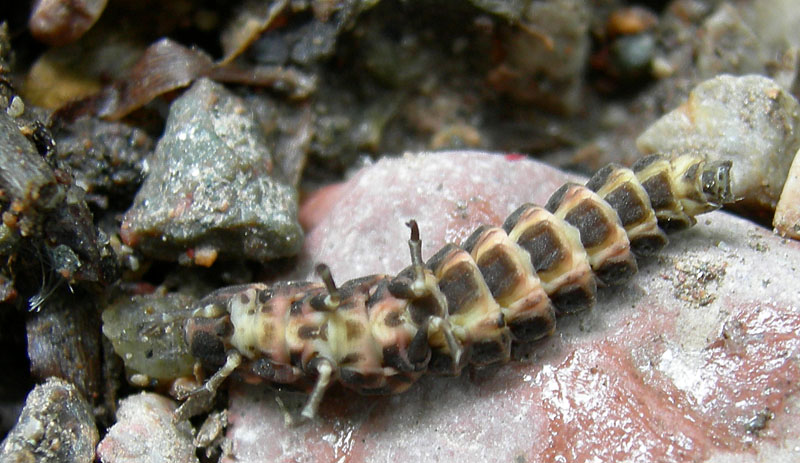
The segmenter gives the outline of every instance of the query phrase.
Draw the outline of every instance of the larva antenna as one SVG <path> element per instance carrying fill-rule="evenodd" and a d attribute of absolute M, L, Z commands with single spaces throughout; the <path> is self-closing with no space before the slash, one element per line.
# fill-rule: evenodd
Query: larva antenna
<path fill-rule="evenodd" d="M 324 300 L 325 307 L 330 311 L 334 311 L 339 307 L 341 300 L 340 293 L 334 282 L 330 269 L 325 263 L 321 263 L 316 266 L 315 270 L 316 274 L 320 277 L 324 284 L 328 293 Z"/>
<path fill-rule="evenodd" d="M 405 224 L 411 229 L 411 234 L 408 243 L 415 277 L 413 282 L 411 288 L 415 295 L 420 296 L 424 295 L 427 291 L 425 283 L 426 279 L 422 255 L 422 244 L 419 235 L 419 228 L 417 223 L 413 218 Z"/>

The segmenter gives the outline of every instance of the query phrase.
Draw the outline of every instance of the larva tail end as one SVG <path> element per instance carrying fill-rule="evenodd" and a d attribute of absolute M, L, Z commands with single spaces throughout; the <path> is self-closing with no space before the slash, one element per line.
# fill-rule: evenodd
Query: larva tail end
<path fill-rule="evenodd" d="M 709 163 L 705 168 L 702 175 L 702 183 L 703 191 L 708 198 L 709 202 L 720 207 L 725 204 L 729 204 L 735 201 L 732 191 L 731 184 L 732 184 L 731 175 L 732 162 L 728 160 L 726 161 L 718 161 Z"/>

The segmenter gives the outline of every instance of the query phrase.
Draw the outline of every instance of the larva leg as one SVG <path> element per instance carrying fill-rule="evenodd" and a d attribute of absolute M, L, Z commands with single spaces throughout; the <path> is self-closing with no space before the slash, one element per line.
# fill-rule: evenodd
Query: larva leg
<path fill-rule="evenodd" d="M 332 376 L 334 370 L 331 362 L 325 359 L 320 359 L 316 367 L 318 375 L 317 380 L 308 400 L 301 413 L 302 416 L 309 419 L 313 419 L 316 415 L 320 403 L 326 391 L 330 384 Z"/>
<path fill-rule="evenodd" d="M 434 333 L 441 332 L 444 336 L 449 351 L 453 360 L 453 365 L 461 365 L 462 357 L 464 353 L 464 349 L 455 337 L 453 333 L 450 324 L 443 317 L 433 316 L 429 318 L 429 335 Z"/>
<path fill-rule="evenodd" d="M 242 356 L 237 351 L 233 350 L 227 354 L 226 363 L 210 378 L 200 387 L 190 393 L 188 397 L 179 408 L 175 411 L 175 421 L 180 421 L 199 414 L 207 410 L 210 406 L 214 398 L 219 387 L 224 381 L 242 362 Z"/>

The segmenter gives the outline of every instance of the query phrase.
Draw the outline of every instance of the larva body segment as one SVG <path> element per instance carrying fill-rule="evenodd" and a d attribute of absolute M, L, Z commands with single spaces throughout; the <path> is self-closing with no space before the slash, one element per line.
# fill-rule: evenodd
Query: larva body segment
<path fill-rule="evenodd" d="M 549 297 L 545 291 L 537 274 L 533 269 L 529 254 L 510 238 L 503 228 L 480 226 L 463 244 L 464 250 L 471 253 L 494 299 L 500 307 L 506 324 L 511 332 L 513 339 L 519 342 L 531 342 L 551 334 L 555 328 L 555 312 Z"/>
<path fill-rule="evenodd" d="M 599 170 L 587 183 L 586 187 L 594 191 L 611 207 L 616 211 L 622 225 L 625 229 L 632 250 L 638 255 L 653 255 L 668 244 L 666 234 L 658 227 L 658 221 L 648 195 L 633 170 L 615 164 L 611 164 Z"/>
<path fill-rule="evenodd" d="M 577 229 L 544 208 L 526 203 L 508 217 L 503 226 L 511 238 L 528 254 L 533 268 L 537 273 L 545 291 L 552 303 L 560 313 L 572 313 L 587 309 L 594 304 L 596 291 L 596 281 L 592 272 L 586 251 L 581 244 L 580 235 Z"/>
<path fill-rule="evenodd" d="M 431 258 L 427 264 L 437 279 L 439 288 L 446 298 L 448 319 L 453 328 L 454 336 L 464 348 L 466 355 L 474 365 L 481 366 L 508 360 L 510 355 L 511 337 L 500 306 L 493 297 L 478 266 L 468 252 L 457 246 L 450 244 L 444 247 Z M 447 373 L 460 374 L 460 368 Z"/>
<path fill-rule="evenodd" d="M 573 184 L 566 184 L 552 196 L 546 207 L 558 217 L 578 229 L 582 245 L 586 251 L 592 271 L 599 281 L 607 285 L 616 285 L 624 283 L 632 277 L 638 270 L 635 258 L 630 249 L 630 242 L 615 210 L 596 193 L 584 186 Z"/>
<path fill-rule="evenodd" d="M 706 164 L 701 157 L 689 155 L 670 161 L 660 157 L 646 158 L 631 170 L 612 165 L 600 170 L 585 186 L 569 184 L 556 191 L 544 208 L 526 203 L 508 217 L 502 228 L 485 226 L 476 230 L 461 246 L 447 245 L 423 264 L 418 228 L 412 220 L 409 244 L 413 264 L 395 276 L 375 275 L 349 281 L 337 288 L 325 266 L 319 272 L 325 284 L 298 282 L 282 283 L 269 287 L 261 283 L 220 290 L 197 302 L 195 316 L 186 324 L 186 339 L 194 356 L 212 369 L 225 365 L 209 382 L 215 384 L 235 370 L 246 380 L 294 385 L 311 393 L 302 415 L 313 417 L 327 387 L 334 380 L 362 394 L 385 394 L 405 391 L 422 373 L 459 374 L 467 364 L 481 366 L 509 361 L 512 343 L 528 343 L 553 333 L 557 315 L 584 310 L 594 303 L 598 281 L 605 285 L 622 284 L 637 271 L 634 253 L 651 254 L 667 243 L 663 229 L 668 231 L 694 224 L 694 215 L 713 209 L 730 200 L 730 163 Z M 195 410 L 191 397 L 181 408 L 184 415 Z"/>

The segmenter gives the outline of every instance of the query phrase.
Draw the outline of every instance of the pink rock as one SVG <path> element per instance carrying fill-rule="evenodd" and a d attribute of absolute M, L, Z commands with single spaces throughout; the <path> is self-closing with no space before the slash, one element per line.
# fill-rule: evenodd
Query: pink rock
<path fill-rule="evenodd" d="M 329 187 L 323 191 L 325 196 L 313 195 L 299 213 L 308 231 L 295 279 L 315 279 L 314 263 L 323 262 L 329 265 L 336 281 L 343 281 L 374 273 L 397 273 L 411 263 L 408 249 L 409 229 L 405 224 L 412 218 L 418 222 L 423 243 L 423 256 L 426 260 L 447 242 L 461 243 L 475 228 L 484 223 L 501 224 L 508 215 L 525 202 L 544 204 L 551 194 L 566 181 L 580 181 L 578 177 L 568 175 L 544 164 L 525 161 L 517 155 L 500 156 L 465 152 L 453 152 L 424 156 L 407 156 L 401 159 L 383 159 L 371 168 L 363 169 L 341 187 Z"/>
<path fill-rule="evenodd" d="M 176 407 L 172 400 L 154 393 L 142 393 L 130 396 L 121 401 L 116 416 L 117 420 L 97 447 L 97 456 L 102 463 L 151 463 L 162 462 L 185 463 L 197 463 L 191 425 L 186 421 L 178 423 L 173 422 L 173 414 Z"/>
<path fill-rule="evenodd" d="M 676 235 L 660 257 L 640 262 L 640 272 L 627 287 L 601 291 L 594 311 L 560 321 L 555 335 L 537 344 L 523 360 L 453 378 L 426 376 L 406 393 L 394 396 L 362 397 L 337 387 L 328 392 L 317 420 L 288 428 L 269 388 L 232 383 L 229 426 L 230 451 L 223 461 L 252 462 L 336 461 L 547 462 L 620 461 L 645 462 L 724 461 L 797 461 L 800 457 L 800 431 L 795 424 L 800 416 L 800 313 L 797 271 L 800 264 L 800 243 L 786 241 L 747 221 L 719 212 L 705 215 L 694 229 Z M 481 222 L 497 224 L 523 201 L 542 203 L 569 176 L 536 162 L 472 153 L 447 153 L 381 161 L 358 174 L 336 193 L 340 198 L 309 233 L 299 275 L 307 274 L 317 260 L 329 263 L 338 282 L 377 271 L 395 272 L 408 264 L 407 229 L 402 223 L 413 217 L 420 223 L 426 258 L 446 241 L 461 241 Z"/>

